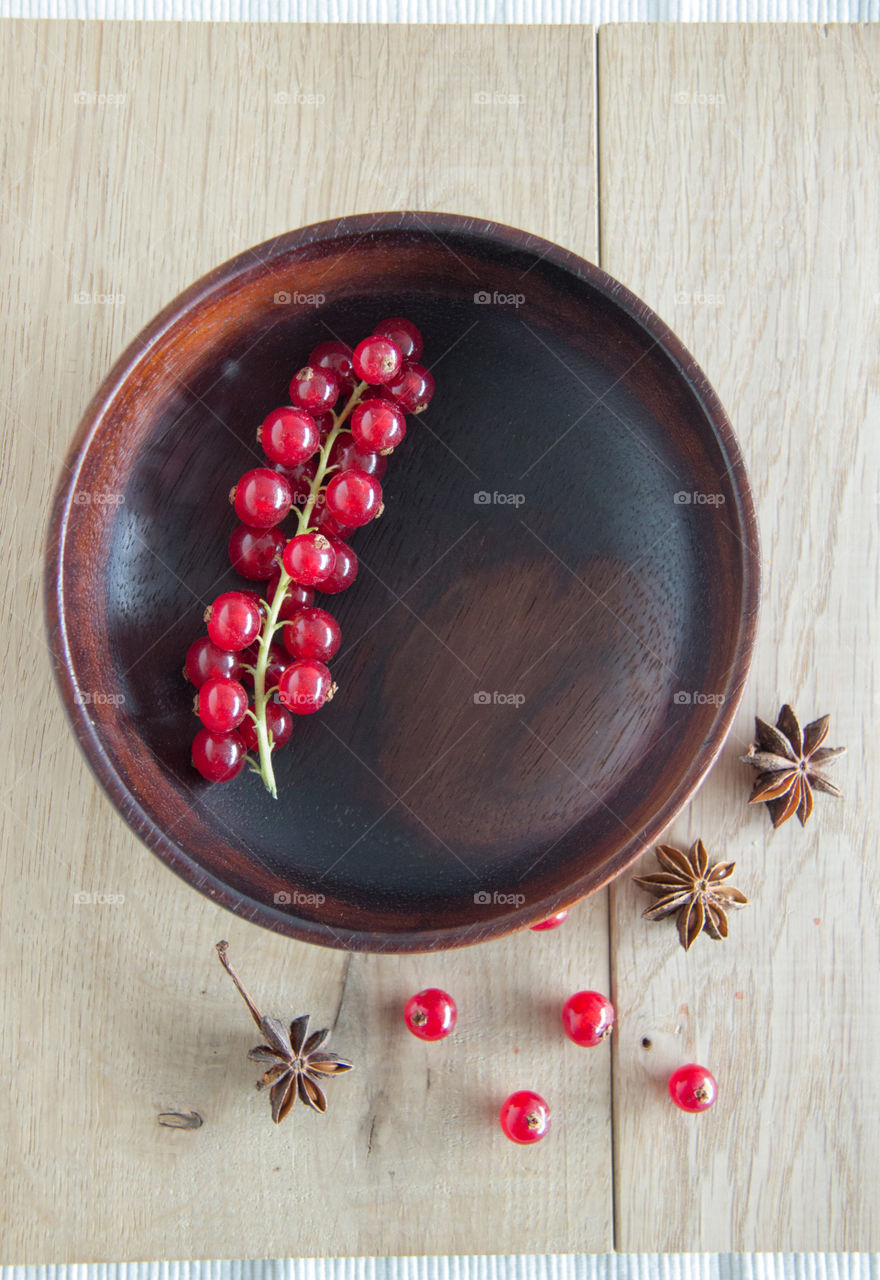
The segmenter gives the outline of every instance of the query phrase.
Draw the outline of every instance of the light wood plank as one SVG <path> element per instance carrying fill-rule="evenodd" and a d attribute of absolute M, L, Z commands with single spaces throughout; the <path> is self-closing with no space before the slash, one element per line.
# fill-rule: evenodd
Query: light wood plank
<path fill-rule="evenodd" d="M 13 1135 L 0 1215 L 2 1262 L 607 1249 L 611 1244 L 610 1055 L 580 1054 L 558 1034 L 558 1004 L 572 989 L 608 982 L 607 898 L 603 893 L 578 909 L 566 929 L 429 959 L 350 956 L 295 944 L 238 921 L 188 889 L 134 840 L 90 777 L 49 687 L 38 596 L 43 525 L 57 471 L 83 406 L 123 344 L 180 289 L 224 258 L 286 229 L 343 213 L 410 207 L 468 213 L 521 226 L 596 257 L 593 37 L 589 29 L 370 28 L 14 21 L 2 26 L 5 198 L 3 343 L 4 613 L 10 610 L 3 819 L 4 1131 Z M 254 1089 L 253 1026 L 212 953 L 220 936 L 267 1010 L 335 1020 L 334 1044 L 357 1061 L 359 1071 L 335 1085 L 327 1118 L 300 1114 L 276 1131 Z M 506 1092 L 526 1084 L 544 1089 L 557 1111 L 554 1140 L 528 1152 L 504 1142 L 494 1112 Z M 399 1013 L 406 995 L 430 983 L 450 988 L 461 1003 L 459 1030 L 450 1043 L 424 1047 L 404 1032 Z M 206 1117 L 197 1133 L 158 1128 L 159 1110 L 192 1108 Z M 117 905 L 75 905 L 79 892 L 124 895 Z M 74 303 L 79 293 L 124 295 L 116 305 Z M 553 94 L 535 76 L 538 67 L 553 67 Z"/>
<path fill-rule="evenodd" d="M 737 860 L 736 882 L 754 901 L 731 921 L 731 939 L 721 946 L 701 937 L 686 957 L 670 926 L 640 920 L 646 896 L 625 878 L 612 894 L 614 982 L 620 1017 L 614 1093 L 617 1248 L 624 1250 L 870 1250 L 880 1243 L 880 1115 L 875 1098 L 880 1055 L 878 758 L 870 749 L 872 718 L 880 708 L 877 680 L 880 283 L 879 123 L 880 33 L 876 27 L 603 27 L 599 37 L 601 263 L 652 304 L 696 353 L 733 418 L 755 486 L 765 565 L 762 619 L 754 667 L 731 739 L 698 799 L 667 834 L 671 843 L 687 844 L 700 834 L 716 857 Z M 803 832 L 795 822 L 773 833 L 765 812 L 744 807 L 752 772 L 736 760 L 750 740 L 754 713 L 773 717 L 786 699 L 807 719 L 833 712 L 831 739 L 851 752 L 836 768 L 846 801 L 817 796 L 815 817 Z M 716 1071 L 722 1092 L 714 1112 L 693 1118 L 676 1113 L 663 1094 L 668 1069 L 695 1058 Z"/>

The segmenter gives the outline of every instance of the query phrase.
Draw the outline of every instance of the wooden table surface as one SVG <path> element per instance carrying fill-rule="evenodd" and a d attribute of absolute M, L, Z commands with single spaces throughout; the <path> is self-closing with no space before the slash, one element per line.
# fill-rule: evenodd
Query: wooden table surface
<path fill-rule="evenodd" d="M 3 598 L 8 650 L 3 744 L 2 1117 L 9 1157 L 0 1213 L 2 1262 L 368 1254 L 650 1250 L 880 1250 L 880 989 L 878 765 L 870 734 L 880 707 L 876 662 L 880 445 L 880 29 L 842 26 L 397 27 L 13 22 L 1 24 L 3 113 Z M 98 788 L 73 741 L 49 676 L 39 599 L 42 543 L 51 493 L 82 408 L 119 351 L 180 288 L 230 255 L 284 230 L 343 213 L 395 208 L 465 212 L 542 234 L 599 263 L 654 306 L 697 356 L 731 414 L 754 484 L 764 553 L 763 611 L 753 671 L 730 739 L 707 783 L 667 834 L 673 844 L 702 836 L 752 899 L 721 946 L 703 938 L 685 956 L 671 927 L 641 920 L 645 896 L 627 879 L 578 906 L 564 928 L 434 957 L 352 956 L 293 943 L 235 919 L 189 889 L 134 839 Z M 303 1114 L 274 1129 L 245 1056 L 254 1030 L 212 951 L 221 936 L 268 1009 L 325 1019 L 360 1070 L 336 1086 L 327 1118 Z M 756 713 L 772 717 L 786 699 L 806 718 L 833 713 L 832 740 L 850 748 L 836 770 L 847 799 L 818 798 L 813 822 L 772 832 L 765 812 L 744 807 L 750 774 L 739 762 Z M 612 991 L 620 1023 L 609 1047 L 580 1052 L 559 1034 L 559 1003 L 584 985 Z M 552 1138 L 530 1151 L 507 1144 L 493 1119 L 499 1098 L 522 1086 L 540 1087 L 555 1107 Z M 463 1017 L 449 1042 L 426 1046 L 402 1032 L 398 1010 L 408 993 L 435 983 L 456 993 Z M 713 1113 L 686 1118 L 663 1097 L 667 1070 L 693 1058 L 710 1064 L 722 1088 Z M 195 1108 L 206 1121 L 197 1132 L 160 1128 L 157 1112 Z"/>

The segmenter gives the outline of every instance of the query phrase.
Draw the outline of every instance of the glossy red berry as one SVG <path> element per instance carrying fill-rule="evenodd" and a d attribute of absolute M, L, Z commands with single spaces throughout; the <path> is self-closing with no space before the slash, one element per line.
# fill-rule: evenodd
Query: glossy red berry
<path fill-rule="evenodd" d="M 339 384 L 334 374 L 326 369 L 307 365 L 295 374 L 290 384 L 290 395 L 294 405 L 305 410 L 318 413 L 331 409 L 339 397 Z"/>
<path fill-rule="evenodd" d="M 313 586 L 319 584 L 331 574 L 335 563 L 335 552 L 328 538 L 319 533 L 297 535 L 286 544 L 283 556 L 284 569 L 294 581 L 304 586 Z"/>
<path fill-rule="evenodd" d="M 279 620 L 285 620 L 293 615 L 299 608 L 311 606 L 314 602 L 314 590 L 293 582 L 288 584 L 278 615 Z M 274 574 L 267 585 L 266 592 L 266 598 L 270 605 L 274 602 L 274 598 L 280 578 L 280 571 Z"/>
<path fill-rule="evenodd" d="M 439 988 L 428 988 L 409 998 L 404 1008 L 404 1018 L 407 1028 L 418 1038 L 428 1041 L 436 1041 L 444 1038 L 451 1033 L 457 1022 L 457 1008 L 454 1000 L 449 994 Z"/>
<path fill-rule="evenodd" d="M 196 697 L 196 712 L 206 728 L 218 733 L 230 732 L 238 727 L 244 718 L 248 705 L 247 692 L 239 681 L 221 678 L 211 678 L 203 684 Z"/>
<path fill-rule="evenodd" d="M 336 594 L 348 588 L 356 580 L 358 569 L 358 559 L 353 550 L 344 542 L 331 539 L 336 556 L 333 572 L 319 584 L 320 592 L 326 594 Z"/>
<path fill-rule="evenodd" d="M 281 705 L 273 701 L 266 702 L 265 713 L 267 728 L 271 733 L 273 741 L 273 749 L 283 747 L 290 738 L 293 727 L 293 721 L 289 712 Z M 239 733 L 248 751 L 256 752 L 260 749 L 254 720 L 248 715 L 239 729 Z"/>
<path fill-rule="evenodd" d="M 200 774 L 209 782 L 224 782 L 233 779 L 243 768 L 246 754 L 244 744 L 239 734 L 235 732 L 218 733 L 203 727 L 196 735 L 192 748 L 192 762 Z"/>
<path fill-rule="evenodd" d="M 254 529 L 268 529 L 280 523 L 289 513 L 293 495 L 289 480 L 279 472 L 266 468 L 257 468 L 245 473 L 231 493 L 235 510 L 242 523 Z"/>
<path fill-rule="evenodd" d="M 369 450 L 362 449 L 348 433 L 338 437 L 329 453 L 329 465 L 338 467 L 340 471 L 353 469 L 358 470 L 381 480 L 387 468 L 387 459 L 380 454 Z"/>
<path fill-rule="evenodd" d="M 532 1090 L 520 1090 L 510 1095 L 501 1107 L 500 1121 L 503 1132 L 513 1142 L 524 1145 L 535 1143 L 543 1138 L 548 1133 L 550 1126 L 550 1110 L 544 1099 Z"/>
<path fill-rule="evenodd" d="M 340 341 L 330 340 L 320 344 L 311 352 L 308 364 L 314 368 L 319 368 L 331 373 L 336 377 L 340 394 L 347 397 L 353 389 L 356 381 L 352 364 L 352 349 L 346 344 Z"/>
<path fill-rule="evenodd" d="M 277 562 L 283 550 L 286 540 L 284 534 L 276 527 L 265 529 L 254 529 L 244 525 L 238 525 L 231 535 L 228 546 L 230 560 L 235 570 L 242 576 L 254 581 L 264 581 L 270 578 L 277 568 Z"/>
<path fill-rule="evenodd" d="M 330 513 L 326 506 L 322 505 L 315 512 L 312 518 L 311 523 L 315 530 L 328 538 L 335 547 L 336 541 L 343 541 L 348 539 L 357 531 L 356 527 L 342 524 Z"/>
<path fill-rule="evenodd" d="M 286 650 L 280 643 L 274 641 L 270 644 L 264 676 L 264 689 L 269 689 L 277 685 L 281 674 L 290 662 L 290 657 Z M 255 669 L 259 658 L 259 642 L 255 642 L 242 652 L 241 657 L 244 663 Z M 251 689 L 255 683 L 253 672 L 243 670 L 240 678 L 242 683 Z"/>
<path fill-rule="evenodd" d="M 322 662 L 312 659 L 302 659 L 292 662 L 283 672 L 279 684 L 279 697 L 283 705 L 296 715 L 305 715 L 315 713 L 332 697 L 335 690 L 328 668 Z"/>
<path fill-rule="evenodd" d="M 245 649 L 257 636 L 261 630 L 262 616 L 258 602 L 251 592 L 234 591 L 223 594 L 216 599 L 206 613 L 209 637 L 219 648 L 234 651 Z"/>
<path fill-rule="evenodd" d="M 588 990 L 579 992 L 573 995 L 565 1002 L 562 1012 L 562 1021 L 566 1035 L 575 1043 L 581 1046 L 596 1046 L 611 1034 L 615 1017 L 613 1007 L 608 999 L 600 993 Z"/>
<path fill-rule="evenodd" d="M 284 628 L 283 633 L 284 644 L 289 654 L 294 658 L 313 658 L 325 663 L 332 659 L 338 650 L 341 642 L 341 628 L 334 617 L 322 609 L 313 607 L 298 610 Z"/>
<path fill-rule="evenodd" d="M 331 515 L 343 524 L 358 527 L 366 524 L 378 514 L 382 503 L 382 491 L 380 483 L 373 477 L 359 471 L 347 470 L 334 475 L 328 484 L 325 493 L 325 504 Z"/>
<path fill-rule="evenodd" d="M 371 385 L 378 385 L 389 383 L 400 371 L 402 363 L 402 356 L 398 347 L 386 337 L 370 336 L 358 344 L 354 350 L 352 360 L 354 371 L 357 377 Z"/>
<path fill-rule="evenodd" d="M 397 404 L 406 412 L 417 414 L 423 411 L 430 402 L 434 392 L 434 379 L 427 369 L 417 364 L 405 364 L 399 375 L 388 383 L 387 389 Z"/>
<path fill-rule="evenodd" d="M 568 909 L 563 909 L 547 919 L 531 926 L 531 931 L 545 931 L 554 929 L 560 926 L 567 918 L 569 913 Z"/>
<path fill-rule="evenodd" d="M 705 1111 L 713 1105 L 717 1096 L 717 1083 L 713 1075 L 705 1067 L 692 1063 L 680 1067 L 670 1075 L 668 1086 L 670 1095 L 674 1103 L 683 1111 L 694 1113 Z"/>
<path fill-rule="evenodd" d="M 406 420 L 403 412 L 396 404 L 384 399 L 363 400 L 354 411 L 351 418 L 351 436 L 356 445 L 365 452 L 381 453 L 394 448 L 403 441 L 406 431 Z"/>
<path fill-rule="evenodd" d="M 292 407 L 283 407 L 275 410 L 265 418 L 258 432 L 258 437 L 269 460 L 287 467 L 295 467 L 312 456 L 320 446 L 320 430 L 315 418 L 305 410 Z"/>
<path fill-rule="evenodd" d="M 403 317 L 393 317 L 382 321 L 374 328 L 373 334 L 390 339 L 399 349 L 403 360 L 418 360 L 423 348 L 423 341 L 421 333 L 413 323 Z"/>
<path fill-rule="evenodd" d="M 223 649 L 214 644 L 208 636 L 198 638 L 190 647 L 185 658 L 184 675 L 198 690 L 209 679 L 215 677 L 233 679 L 237 679 L 242 669 L 238 653 Z"/>

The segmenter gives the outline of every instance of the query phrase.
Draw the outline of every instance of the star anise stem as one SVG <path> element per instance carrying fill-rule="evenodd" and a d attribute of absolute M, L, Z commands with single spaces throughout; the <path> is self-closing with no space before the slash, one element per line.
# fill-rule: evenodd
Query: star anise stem
<path fill-rule="evenodd" d="M 221 963 L 229 975 L 246 1004 L 257 1026 L 263 1032 L 263 1017 L 252 998 L 244 986 L 228 958 L 228 941 L 222 940 L 215 945 Z"/>

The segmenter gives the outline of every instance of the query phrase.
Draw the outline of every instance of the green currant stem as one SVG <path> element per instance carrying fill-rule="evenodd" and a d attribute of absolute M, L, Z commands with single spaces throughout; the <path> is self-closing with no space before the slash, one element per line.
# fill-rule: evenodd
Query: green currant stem
<path fill-rule="evenodd" d="M 281 564 L 278 584 L 261 635 L 257 661 L 254 671 L 254 709 L 253 714 L 259 751 L 259 773 L 272 797 L 277 799 L 277 790 L 272 763 L 272 748 L 266 720 L 266 705 L 276 686 L 266 689 L 265 679 L 272 639 L 283 624 L 279 622 L 279 615 L 292 580 Z M 299 511 L 297 535 L 308 532 L 311 518 L 318 496 L 329 470 L 328 463 L 331 450 L 346 421 L 369 385 L 365 381 L 357 385 L 339 415 L 333 414 L 334 423 L 320 452 L 318 464 L 306 501 Z"/>

